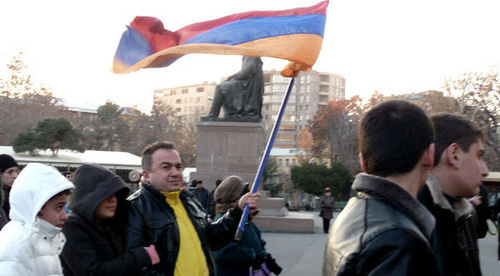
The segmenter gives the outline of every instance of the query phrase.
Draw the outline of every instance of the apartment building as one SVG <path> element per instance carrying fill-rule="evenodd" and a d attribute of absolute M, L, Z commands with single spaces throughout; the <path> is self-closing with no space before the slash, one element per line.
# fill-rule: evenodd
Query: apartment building
<path fill-rule="evenodd" d="M 319 106 L 324 105 L 330 100 L 339 100 L 345 98 L 345 78 L 337 74 L 313 71 L 307 72 L 300 72 L 296 78 L 276 138 L 274 144 L 275 148 L 297 148 L 297 139 L 300 135 L 300 131 L 308 125 L 308 120 L 312 119 Z M 266 130 L 270 130 L 274 124 L 280 106 L 290 78 L 281 77 L 280 71 L 272 70 L 270 71 L 264 71 L 265 81 L 265 87 L 262 112 L 263 120 Z"/>
<path fill-rule="evenodd" d="M 171 88 L 159 89 L 154 91 L 154 101 L 160 100 L 173 107 L 177 115 L 188 121 L 196 122 L 200 120 L 200 117 L 207 114 L 210 109 L 216 86 L 216 84 L 212 82 L 213 83 L 204 82 L 204 83 L 196 85 L 183 86 Z"/>

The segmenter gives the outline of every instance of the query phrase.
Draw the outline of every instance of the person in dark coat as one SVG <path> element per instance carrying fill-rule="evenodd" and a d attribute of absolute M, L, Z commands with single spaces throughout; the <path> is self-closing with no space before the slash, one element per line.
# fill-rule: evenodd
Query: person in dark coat
<path fill-rule="evenodd" d="M 250 206 L 250 209 L 257 208 L 260 193 L 247 193 L 238 201 L 238 207 L 230 210 L 220 219 L 214 222 L 207 215 L 200 204 L 191 193 L 182 190 L 182 164 L 179 153 L 175 149 L 174 144 L 164 141 L 159 141 L 145 147 L 142 154 L 143 181 L 140 189 L 129 197 L 130 207 L 125 239 L 127 248 L 134 248 L 138 246 L 145 246 L 154 243 L 161 260 L 157 266 L 152 267 L 152 272 L 157 272 L 163 275 L 216 275 L 215 266 L 212 251 L 217 250 L 233 240 L 241 216 L 246 205 Z"/>
<path fill-rule="evenodd" d="M 360 121 L 358 132 L 361 169 L 365 172 L 357 175 L 351 188 L 356 191 L 356 197 L 350 199 L 343 211 L 336 218 L 329 233 L 324 254 L 323 275 L 440 275 L 437 260 L 431 247 L 431 241 L 435 227 L 435 221 L 432 215 L 417 199 L 418 192 L 424 185 L 434 160 L 433 128 L 429 118 L 421 108 L 407 101 L 394 100 L 381 103 L 369 110 Z"/>
<path fill-rule="evenodd" d="M 2 192 L 3 201 L 1 207 L 3 208 L 4 212 L 8 219 L 9 214 L 10 210 L 10 206 L 9 197 L 12 186 L 15 180 L 19 174 L 19 166 L 16 160 L 11 156 L 7 154 L 0 154 L 0 174 L 1 180 L 3 184 L 1 194 Z"/>
<path fill-rule="evenodd" d="M 10 221 L 5 213 L 4 209 L 0 207 L 0 230 Z M 3 183 L 0 176 L 0 206 L 3 206 L 3 193 L 2 189 L 3 187 Z"/>
<path fill-rule="evenodd" d="M 259 212 L 255 209 L 249 214 L 243 235 L 240 241 L 233 241 L 219 250 L 214 252 L 218 276 L 229 276 L 270 275 L 269 272 L 273 272 L 277 275 L 281 273 L 281 269 L 276 263 L 270 254 L 266 251 L 265 246 L 266 242 L 262 239 L 260 231 L 256 225 L 250 220 Z M 237 203 L 241 196 L 250 191 L 248 182 L 244 183 L 240 177 L 234 175 L 225 178 L 217 188 L 214 194 L 214 198 L 216 202 L 216 213 L 215 220 L 221 218 L 229 209 L 237 207 Z"/>
<path fill-rule="evenodd" d="M 323 229 L 324 233 L 328 233 L 330 224 L 330 221 L 333 217 L 333 213 L 335 205 L 335 199 L 332 195 L 331 190 L 328 186 L 326 189 L 325 187 L 325 195 L 321 198 L 320 203 L 321 208 L 320 213 L 321 218 L 322 216 L 323 222 Z"/>
<path fill-rule="evenodd" d="M 71 196 L 69 206 L 72 212 L 63 227 L 63 232 L 67 239 L 61 257 L 65 275 L 140 275 L 143 268 L 147 267 L 159 262 L 159 258 L 154 246 L 133 248 L 127 251 L 124 250 L 123 231 L 126 223 L 128 208 L 128 203 L 126 199 L 130 190 L 120 177 L 103 167 L 95 165 L 84 164 L 76 170 L 72 179 L 76 189 Z"/>
<path fill-rule="evenodd" d="M 209 194 L 208 190 L 203 187 L 203 183 L 201 180 L 197 180 L 197 182 L 195 187 L 196 188 L 192 190 L 192 192 L 195 197 L 201 204 L 206 214 L 209 214 Z"/>
<path fill-rule="evenodd" d="M 485 150 L 483 144 L 483 132 L 470 121 L 454 114 L 442 113 L 431 117 L 435 130 L 435 153 L 434 166 L 426 182 L 425 186 L 419 194 L 419 199 L 436 218 L 436 241 L 433 245 L 436 254 L 440 259 L 441 268 L 444 275 L 481 275 L 478 244 L 477 239 L 484 233 L 478 233 L 478 216 L 468 198 L 479 194 L 482 181 L 489 173 L 483 158 Z"/>
<path fill-rule="evenodd" d="M 212 218 L 214 218 L 216 214 L 216 203 L 214 197 L 215 191 L 222 181 L 221 179 L 217 179 L 215 183 L 215 187 L 209 194 L 209 216 Z"/>

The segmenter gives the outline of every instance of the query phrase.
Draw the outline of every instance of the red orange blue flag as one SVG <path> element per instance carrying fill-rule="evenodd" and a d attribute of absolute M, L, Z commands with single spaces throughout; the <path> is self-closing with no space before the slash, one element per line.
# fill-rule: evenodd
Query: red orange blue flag
<path fill-rule="evenodd" d="M 165 29 L 163 24 L 158 18 L 138 16 L 134 19 L 122 35 L 114 58 L 112 70 L 116 73 L 127 73 L 144 68 L 166 67 L 184 55 L 192 53 L 256 56 L 273 57 L 291 61 L 281 73 L 285 76 L 293 76 L 297 71 L 310 69 L 318 58 L 322 43 L 326 19 L 327 0 L 313 6 L 277 11 L 253 11 L 234 14 L 213 20 L 195 23 L 184 27 L 174 32 Z"/>

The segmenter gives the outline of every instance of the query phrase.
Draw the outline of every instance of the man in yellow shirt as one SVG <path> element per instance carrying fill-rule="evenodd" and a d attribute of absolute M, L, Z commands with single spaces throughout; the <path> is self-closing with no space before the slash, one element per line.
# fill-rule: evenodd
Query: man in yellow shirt
<path fill-rule="evenodd" d="M 153 269 L 167 275 L 215 275 L 215 267 L 211 250 L 216 250 L 233 240 L 244 207 L 247 203 L 252 208 L 257 208 L 259 194 L 245 194 L 240 200 L 237 207 L 228 211 L 222 219 L 216 222 L 212 222 L 201 205 L 192 194 L 181 189 L 183 181 L 181 159 L 172 142 L 156 142 L 146 147 L 142 154 L 142 165 L 144 181 L 138 191 L 129 197 L 130 204 L 129 221 L 125 236 L 127 248 L 154 244 L 161 260 Z"/>

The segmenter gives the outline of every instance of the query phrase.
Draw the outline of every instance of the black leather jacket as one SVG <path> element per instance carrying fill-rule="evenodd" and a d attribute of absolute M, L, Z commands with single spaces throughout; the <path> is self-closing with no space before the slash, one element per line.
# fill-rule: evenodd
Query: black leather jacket
<path fill-rule="evenodd" d="M 399 186 L 380 177 L 366 174 L 359 174 L 353 184 L 353 189 L 358 192 L 358 196 L 349 200 L 347 205 L 336 219 L 330 232 L 326 246 L 323 267 L 323 275 L 420 275 L 431 276 L 440 274 L 438 268 L 436 259 L 433 255 L 429 241 L 434 229 L 434 220 L 431 214 L 412 196 Z"/>
<path fill-rule="evenodd" d="M 132 248 L 154 244 L 161 260 L 160 264 L 153 267 L 154 270 L 166 275 L 174 275 L 174 270 L 179 250 L 179 232 L 177 222 L 173 210 L 167 203 L 165 198 L 158 190 L 148 183 L 144 183 L 140 189 L 129 197 L 130 202 L 129 221 L 126 231 L 125 239 L 127 248 Z M 199 236 L 211 275 L 215 275 L 215 267 L 212 250 L 217 250 L 233 240 L 242 212 L 239 208 L 235 208 L 227 212 L 222 219 L 213 223 L 204 211 L 200 203 L 188 192 L 182 191 L 179 197 L 183 204 Z"/>
<path fill-rule="evenodd" d="M 436 179 L 431 175 L 428 179 L 426 185 L 419 194 L 419 200 L 426 206 L 436 219 L 436 239 L 433 245 L 435 252 L 439 259 L 441 268 L 444 275 L 481 275 L 479 256 L 477 225 L 477 217 L 473 207 L 465 198 L 452 198 L 444 194 Z"/>

